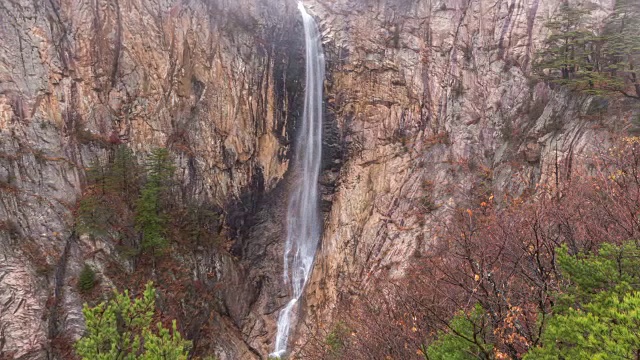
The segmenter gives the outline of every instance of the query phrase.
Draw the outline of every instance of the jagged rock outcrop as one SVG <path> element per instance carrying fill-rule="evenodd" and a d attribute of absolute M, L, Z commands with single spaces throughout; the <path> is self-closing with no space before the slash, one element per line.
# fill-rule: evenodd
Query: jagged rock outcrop
<path fill-rule="evenodd" d="M 112 243 L 73 233 L 75 203 L 85 184 L 85 170 L 94 160 L 108 158 L 114 145 L 124 143 L 142 156 L 157 147 L 168 147 L 176 157 L 183 196 L 222 209 L 224 235 L 234 241 L 227 251 L 196 248 L 184 262 L 196 277 L 211 273 L 223 287 L 217 292 L 221 316 L 211 337 L 217 339 L 213 350 L 222 359 L 263 358 L 272 348 L 277 311 L 288 297 L 281 283 L 281 243 L 287 192 L 287 173 L 293 130 L 301 105 L 304 60 L 302 56 L 303 38 L 294 0 L 151 0 L 47 1 L 7 0 L 0 2 L 0 330 L 0 358 L 42 359 L 51 354 L 51 339 L 62 334 L 73 339 L 82 333 L 81 300 L 75 289 L 75 278 L 87 260 L 100 269 L 110 260 L 122 261 Z M 299 345 L 319 327 L 332 325 L 337 303 L 344 297 L 368 295 L 377 281 L 405 276 L 404 269 L 436 240 L 438 228 L 454 209 L 489 195 L 534 193 L 537 185 L 553 183 L 557 166 L 564 174 L 589 165 L 589 154 L 604 146 L 639 112 L 634 102 L 599 100 L 536 82 L 531 76 L 532 59 L 547 35 L 544 23 L 560 4 L 553 0 L 430 0 L 309 0 L 304 2 L 321 26 L 327 59 L 326 104 L 322 179 L 324 234 L 298 332 Z M 597 25 L 613 8 L 612 0 L 591 0 L 592 20 Z"/>

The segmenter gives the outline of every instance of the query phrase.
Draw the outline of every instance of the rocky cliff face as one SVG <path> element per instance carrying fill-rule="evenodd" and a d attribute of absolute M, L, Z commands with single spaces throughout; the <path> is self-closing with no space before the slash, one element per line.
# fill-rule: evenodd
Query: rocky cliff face
<path fill-rule="evenodd" d="M 638 105 L 632 101 L 609 101 L 577 95 L 536 81 L 532 74 L 532 59 L 549 33 L 543 24 L 559 9 L 560 1 L 518 1 L 331 1 L 315 0 L 310 7 L 319 19 L 325 35 L 326 50 L 330 55 L 327 85 L 327 106 L 337 125 L 345 160 L 338 173 L 325 173 L 326 179 L 337 179 L 330 212 L 326 217 L 322 246 L 318 253 L 314 276 L 307 290 L 307 319 L 298 329 L 304 335 L 325 327 L 326 334 L 337 315 L 335 305 L 346 298 L 372 296 L 380 282 L 405 276 L 404 271 L 437 239 L 438 231 L 455 209 L 486 201 L 493 194 L 500 203 L 506 194 L 516 197 L 534 193 L 539 185 L 554 185 L 555 177 L 590 168 L 590 154 L 605 149 L 638 111 Z M 612 1 L 591 1 L 588 6 L 595 29 L 613 8 Z"/>
<path fill-rule="evenodd" d="M 288 163 L 295 120 L 301 109 L 303 67 L 301 26 L 294 2 L 282 0 L 201 1 L 121 0 L 114 1 L 10 0 L 0 2 L 0 167 L 0 353 L 9 358 L 40 359 L 50 353 L 51 339 L 62 334 L 76 338 L 82 331 L 81 302 L 74 283 L 80 268 L 88 260 L 100 270 L 108 260 L 119 259 L 113 243 L 73 233 L 75 201 L 84 189 L 86 168 L 96 159 L 106 159 L 116 144 L 124 143 L 142 155 L 157 147 L 168 147 L 176 157 L 183 197 L 222 208 L 223 235 L 234 242 L 227 250 L 195 249 L 185 263 L 197 278 L 211 272 L 225 287 L 216 294 L 222 304 L 215 351 L 223 359 L 250 359 L 266 355 L 272 348 L 275 317 L 287 294 L 281 285 L 282 206 L 286 205 Z M 454 208 L 493 195 L 532 193 L 538 184 L 550 184 L 558 173 L 566 174 L 588 164 L 589 154 L 602 146 L 635 115 L 632 104 L 578 96 L 531 80 L 531 59 L 547 34 L 543 24 L 560 4 L 553 0 L 455 1 L 387 0 L 310 0 L 305 3 L 321 23 L 327 56 L 325 142 L 322 184 L 325 219 L 324 236 L 308 291 L 303 324 L 297 328 L 301 342 L 321 324 L 329 327 L 336 303 L 343 297 L 366 295 L 377 280 L 402 277 L 406 266 L 437 239 L 437 228 Z M 591 1 L 596 25 L 613 7 L 612 1 Z"/>
<path fill-rule="evenodd" d="M 99 268 L 103 258 L 115 257 L 114 244 L 72 235 L 75 201 L 82 191 L 86 168 L 97 159 L 106 159 L 116 144 L 124 143 L 142 156 L 155 147 L 168 147 L 176 156 L 183 196 L 226 209 L 228 227 L 241 228 L 244 214 L 254 209 L 246 194 L 271 191 L 287 172 L 291 131 L 299 106 L 302 41 L 294 5 L 287 2 L 239 1 L 33 1 L 10 0 L 0 3 L 0 230 L 0 352 L 11 358 L 44 358 L 50 338 L 63 331 L 76 337 L 82 331 L 81 301 L 74 288 L 75 278 L 83 261 L 94 261 Z M 238 269 L 221 273 L 231 260 L 205 251 L 199 272 L 213 272 L 230 279 Z M 54 320 L 50 308 L 55 304 L 64 308 Z"/>

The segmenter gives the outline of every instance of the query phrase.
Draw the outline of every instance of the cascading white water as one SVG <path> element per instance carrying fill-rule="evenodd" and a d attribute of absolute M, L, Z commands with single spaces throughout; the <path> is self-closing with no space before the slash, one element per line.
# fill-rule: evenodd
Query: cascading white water
<path fill-rule="evenodd" d="M 325 67 L 320 34 L 313 18 L 309 15 L 300 1 L 298 7 L 303 19 L 306 49 L 306 74 L 304 111 L 297 139 L 296 150 L 293 166 L 296 179 L 290 196 L 287 217 L 287 235 L 284 252 L 284 283 L 291 286 L 292 298 L 280 312 L 278 318 L 276 344 L 271 357 L 279 357 L 285 354 L 291 325 L 295 322 L 296 307 L 312 269 L 321 230 L 318 200 L 318 178 L 320 169 L 323 109 L 323 84 Z"/>

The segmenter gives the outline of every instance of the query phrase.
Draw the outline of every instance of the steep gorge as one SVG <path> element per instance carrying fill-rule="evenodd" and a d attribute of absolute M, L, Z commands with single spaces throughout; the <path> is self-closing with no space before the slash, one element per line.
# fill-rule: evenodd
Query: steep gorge
<path fill-rule="evenodd" d="M 176 156 L 182 201 L 204 204 L 221 211 L 219 230 L 226 246 L 189 249 L 176 257 L 218 302 L 215 332 L 207 334 L 211 348 L 221 359 L 247 359 L 263 357 L 273 350 L 277 311 L 289 300 L 282 282 L 282 249 L 292 137 L 302 110 L 304 68 L 302 26 L 294 0 L 186 1 L 163 0 L 61 1 L 7 0 L 0 2 L 0 268 L 0 353 L 7 358 L 41 359 L 53 355 L 51 340 L 62 334 L 72 338 L 82 334 L 81 302 L 74 284 L 85 261 L 102 272 L 105 290 L 111 283 L 105 267 L 113 260 L 131 269 L 110 240 L 73 233 L 75 202 L 86 183 L 85 169 L 96 159 L 107 159 L 115 145 L 123 143 L 142 156 L 157 147 L 167 147 Z M 304 2 L 319 23 L 327 59 L 323 157 L 321 184 L 324 229 L 314 271 L 306 291 L 294 349 L 321 327 L 330 327 L 340 299 L 369 295 L 380 281 L 402 277 L 408 265 L 436 240 L 436 231 L 456 207 L 481 200 L 482 196 L 531 193 L 540 185 L 589 165 L 591 154 L 605 148 L 639 113 L 633 100 L 601 100 L 537 82 L 531 76 L 531 60 L 548 34 L 543 24 L 560 5 L 554 0 L 430 0 L 310 0 Z M 613 9 L 613 1 L 591 1 L 592 21 L 597 24 Z"/>

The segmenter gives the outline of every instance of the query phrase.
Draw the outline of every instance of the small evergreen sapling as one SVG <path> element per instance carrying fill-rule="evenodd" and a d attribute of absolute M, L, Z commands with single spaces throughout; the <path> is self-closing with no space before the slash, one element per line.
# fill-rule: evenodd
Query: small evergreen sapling
<path fill-rule="evenodd" d="M 78 283 L 78 289 L 82 292 L 87 292 L 93 289 L 95 285 L 96 281 L 96 277 L 94 271 L 89 265 L 85 264 L 79 276 Z"/>

